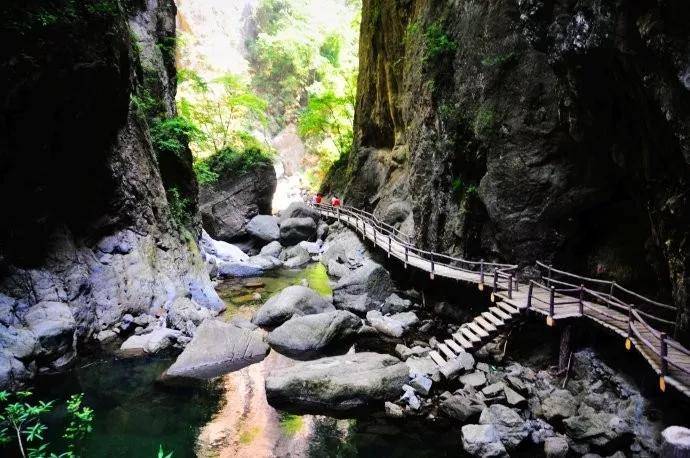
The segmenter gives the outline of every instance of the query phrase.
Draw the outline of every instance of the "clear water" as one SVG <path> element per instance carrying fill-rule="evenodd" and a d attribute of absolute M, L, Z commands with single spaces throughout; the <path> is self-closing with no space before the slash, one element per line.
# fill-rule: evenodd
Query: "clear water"
<path fill-rule="evenodd" d="M 96 410 L 92 433 L 85 439 L 78 452 L 81 457 L 136 458 L 156 457 L 159 446 L 174 453 L 173 458 L 196 457 L 196 441 L 201 427 L 208 423 L 221 406 L 223 393 L 219 385 L 190 389 L 173 389 L 158 385 L 155 380 L 172 363 L 173 358 L 135 358 L 121 359 L 109 357 L 94 361 L 82 360 L 76 368 L 63 375 L 37 378 L 34 391 L 39 399 L 54 400 L 61 406 L 72 393 L 85 393 L 85 404 Z M 458 432 L 440 431 L 403 423 L 391 424 L 380 420 L 376 422 L 322 418 L 308 446 L 310 457 L 404 457 L 408 456 L 425 457 L 458 456 L 460 448 Z M 333 294 L 325 267 L 318 262 L 299 270 L 280 269 L 255 278 L 228 279 L 216 287 L 228 306 L 225 319 L 238 315 L 249 316 L 269 297 L 288 286 L 304 282 L 324 296 Z M 62 406 L 45 419 L 51 433 L 46 437 L 60 450 L 58 427 L 64 426 Z M 298 417 L 290 415 L 290 421 L 281 421 L 281 426 L 289 436 L 301 423 Z M 0 456 L 18 457 L 16 450 L 0 449 Z"/>

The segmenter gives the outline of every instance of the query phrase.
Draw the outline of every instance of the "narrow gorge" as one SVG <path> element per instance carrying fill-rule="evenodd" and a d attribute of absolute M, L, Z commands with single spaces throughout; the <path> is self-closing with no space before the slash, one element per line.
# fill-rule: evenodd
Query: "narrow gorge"
<path fill-rule="evenodd" d="M 406 457 L 411 456 L 690 457 L 690 305 L 688 295 L 690 268 L 690 4 L 680 0 L 448 0 L 6 0 L 0 7 L 0 282 L 0 455 L 11 457 Z"/>

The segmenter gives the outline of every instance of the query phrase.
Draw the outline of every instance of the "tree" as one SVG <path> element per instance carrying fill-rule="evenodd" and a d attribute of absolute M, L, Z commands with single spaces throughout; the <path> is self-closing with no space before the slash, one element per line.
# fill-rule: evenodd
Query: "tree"
<path fill-rule="evenodd" d="M 310 96 L 307 105 L 300 115 L 298 121 L 298 132 L 304 139 L 319 141 L 329 140 L 335 148 L 339 156 L 346 154 L 351 147 L 353 138 L 352 125 L 352 118 L 354 111 L 354 106 L 350 98 L 336 96 L 333 91 L 329 90 L 322 94 Z"/>

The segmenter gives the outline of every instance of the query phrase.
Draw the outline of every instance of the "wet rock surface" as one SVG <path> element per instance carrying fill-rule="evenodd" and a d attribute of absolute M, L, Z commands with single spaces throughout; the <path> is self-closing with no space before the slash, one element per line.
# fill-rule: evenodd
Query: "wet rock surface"
<path fill-rule="evenodd" d="M 330 301 L 322 297 L 315 291 L 305 286 L 295 285 L 286 288 L 268 300 L 256 313 L 252 320 L 252 322 L 259 326 L 270 327 L 278 326 L 294 316 L 314 314 L 335 310 Z"/>

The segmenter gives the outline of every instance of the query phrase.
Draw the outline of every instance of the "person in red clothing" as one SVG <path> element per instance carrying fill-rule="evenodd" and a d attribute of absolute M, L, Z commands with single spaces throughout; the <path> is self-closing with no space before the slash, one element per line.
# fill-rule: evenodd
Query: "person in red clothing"
<path fill-rule="evenodd" d="M 334 196 L 331 200 L 331 205 L 335 207 L 342 205 L 340 199 Z"/>
<path fill-rule="evenodd" d="M 321 193 L 317 193 L 315 197 L 312 200 L 314 204 L 320 204 L 322 200 L 323 197 Z"/>

